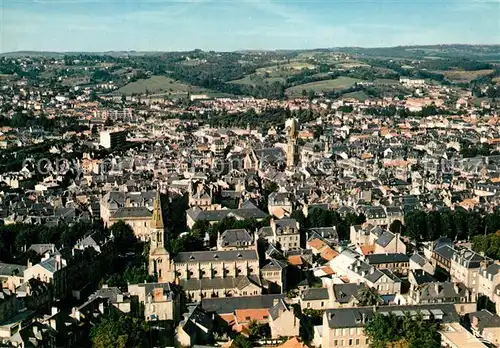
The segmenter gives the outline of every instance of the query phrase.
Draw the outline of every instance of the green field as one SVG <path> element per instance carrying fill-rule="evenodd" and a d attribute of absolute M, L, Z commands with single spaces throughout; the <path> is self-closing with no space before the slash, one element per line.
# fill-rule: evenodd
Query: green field
<path fill-rule="evenodd" d="M 368 99 L 369 99 L 369 97 L 365 92 L 361 91 L 357 91 L 355 92 L 347 93 L 342 95 L 342 98 L 352 98 L 362 102 Z"/>
<path fill-rule="evenodd" d="M 377 79 L 373 81 L 375 85 L 398 85 L 399 83 L 399 81 L 391 79 Z"/>
<path fill-rule="evenodd" d="M 312 90 L 317 93 L 335 91 L 340 91 L 347 88 L 352 87 L 356 82 L 360 82 L 363 80 L 347 77 L 342 76 L 335 79 L 326 80 L 320 81 L 304 84 L 298 85 L 287 89 L 286 94 L 290 96 L 302 96 L 302 91 L 305 90 L 307 91 Z"/>
<path fill-rule="evenodd" d="M 116 93 L 128 95 L 135 94 L 145 94 L 146 92 L 153 93 L 165 92 L 175 94 L 184 94 L 190 92 L 198 93 L 202 93 L 204 91 L 200 87 L 194 86 L 189 85 L 164 76 L 152 76 L 151 78 L 145 79 L 141 79 L 135 82 L 130 83 L 118 89 Z"/>
<path fill-rule="evenodd" d="M 274 82 L 285 82 L 285 78 L 281 77 L 272 77 L 264 78 L 263 76 L 252 74 L 253 75 L 248 75 L 241 79 L 230 81 L 228 83 L 253 86 L 259 85 L 263 85 L 264 83 L 268 83 L 270 84 Z"/>

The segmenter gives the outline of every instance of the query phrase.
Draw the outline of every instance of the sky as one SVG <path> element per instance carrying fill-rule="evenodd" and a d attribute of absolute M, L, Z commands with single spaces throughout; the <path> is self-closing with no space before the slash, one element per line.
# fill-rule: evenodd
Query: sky
<path fill-rule="evenodd" d="M 43 51 L 90 51 L 95 52 L 125 50 L 148 51 L 180 51 L 196 49 L 226 51 L 249 49 L 273 50 L 278 49 L 305 49 L 352 46 L 365 47 L 382 47 L 402 45 L 445 44 L 459 43 L 468 44 L 500 44 L 500 0 L 0 0 L 0 52 L 7 52 L 24 50 Z"/>

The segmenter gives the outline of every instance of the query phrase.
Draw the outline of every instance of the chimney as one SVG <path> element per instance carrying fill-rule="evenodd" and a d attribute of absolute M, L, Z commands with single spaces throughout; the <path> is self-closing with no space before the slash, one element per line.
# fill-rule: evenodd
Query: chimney
<path fill-rule="evenodd" d="M 29 268 L 33 266 L 31 261 L 29 258 L 27 261 L 27 267 Z"/>
<path fill-rule="evenodd" d="M 38 326 L 37 325 L 33 325 L 33 331 L 34 335 L 37 335 L 38 333 Z"/>
<path fill-rule="evenodd" d="M 54 315 L 58 313 L 58 308 L 53 306 L 52 308 L 51 306 L 51 315 Z"/>

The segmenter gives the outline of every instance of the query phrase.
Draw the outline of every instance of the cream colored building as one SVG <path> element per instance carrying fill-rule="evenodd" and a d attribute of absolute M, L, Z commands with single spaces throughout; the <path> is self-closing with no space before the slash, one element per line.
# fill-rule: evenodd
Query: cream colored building
<path fill-rule="evenodd" d="M 481 268 L 485 268 L 489 265 L 493 263 L 493 260 L 483 256 L 467 248 L 458 248 L 451 258 L 451 265 L 450 269 L 451 281 L 456 282 L 463 283 L 464 285 L 472 290 L 472 294 L 474 301 L 477 297 L 479 286 L 479 275 Z M 486 282 L 482 283 L 486 285 Z"/>
<path fill-rule="evenodd" d="M 133 296 L 137 296 L 139 303 L 144 304 L 144 317 L 146 321 L 165 320 L 172 320 L 177 321 L 181 318 L 180 297 L 179 292 L 169 283 L 141 283 L 137 284 L 128 284 L 128 293 Z"/>
<path fill-rule="evenodd" d="M 271 337 L 274 339 L 278 339 L 282 337 L 290 337 L 299 336 L 299 332 L 300 322 L 293 312 L 293 308 L 291 308 L 282 300 L 284 299 L 279 299 L 279 302 L 271 308 L 269 310 L 269 323 L 271 330 Z"/>
<path fill-rule="evenodd" d="M 495 263 L 485 267 L 481 267 L 478 274 L 478 283 L 477 294 L 480 295 L 481 294 L 487 296 L 490 300 L 496 304 L 496 309 L 497 313 L 500 313 L 500 265 L 498 260 Z"/>
<path fill-rule="evenodd" d="M 315 331 L 314 342 L 320 344 L 322 348 L 341 347 L 370 348 L 370 342 L 364 332 L 364 326 L 374 315 L 374 308 L 370 307 L 355 307 L 353 308 L 344 308 L 330 309 L 326 310 L 323 316 L 323 321 L 322 328 Z M 409 313 L 421 314 L 425 320 L 433 319 L 443 323 L 459 323 L 460 318 L 452 304 L 436 304 L 432 305 L 404 306 L 385 306 L 379 307 L 375 310 L 382 314 L 391 314 L 399 317 Z"/>

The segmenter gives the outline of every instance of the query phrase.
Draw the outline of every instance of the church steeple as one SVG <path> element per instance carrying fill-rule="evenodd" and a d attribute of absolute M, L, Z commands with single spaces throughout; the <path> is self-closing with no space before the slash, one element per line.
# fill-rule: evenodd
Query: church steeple
<path fill-rule="evenodd" d="M 157 276 L 159 282 L 166 281 L 173 281 L 173 276 L 171 270 L 171 262 L 169 253 L 165 248 L 165 242 L 168 242 L 165 237 L 169 237 L 165 230 L 161 205 L 160 191 L 157 188 L 156 197 L 154 202 L 153 213 L 150 222 L 149 230 L 150 238 L 149 263 L 149 274 L 152 275 Z"/>
<path fill-rule="evenodd" d="M 156 197 L 154 203 L 152 218 L 151 217 L 150 225 L 151 229 L 154 229 L 163 230 L 164 228 L 162 213 L 160 193 L 159 188 L 156 193 Z"/>
<path fill-rule="evenodd" d="M 290 125 L 289 132 L 287 138 L 286 164 L 289 169 L 297 165 L 298 160 L 297 137 L 296 120 L 293 118 L 287 121 Z"/>

